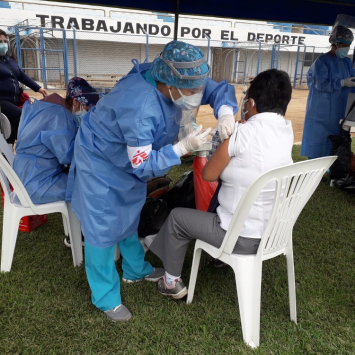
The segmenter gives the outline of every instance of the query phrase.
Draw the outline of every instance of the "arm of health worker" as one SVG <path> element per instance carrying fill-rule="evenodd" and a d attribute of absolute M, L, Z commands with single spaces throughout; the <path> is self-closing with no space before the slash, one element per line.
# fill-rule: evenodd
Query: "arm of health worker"
<path fill-rule="evenodd" d="M 316 89 L 323 92 L 331 93 L 337 90 L 342 90 L 342 86 L 341 83 L 342 79 L 347 79 L 343 77 L 343 71 L 340 71 L 338 67 L 329 67 L 320 56 L 313 64 L 311 68 L 307 74 L 307 82 L 312 82 Z M 349 77 L 354 75 L 351 71 L 351 76 L 349 72 Z M 346 62 L 347 65 L 350 64 Z M 347 58 L 343 59 L 346 60 Z"/>
<path fill-rule="evenodd" d="M 131 147 L 127 146 L 127 152 L 133 168 L 133 173 L 142 180 L 144 181 L 156 176 L 161 176 L 168 172 L 173 166 L 182 164 L 180 158 L 171 144 L 164 146 L 158 151 L 152 150 L 152 144 L 144 146 L 138 147 Z"/>
<path fill-rule="evenodd" d="M 231 108 L 230 113 L 234 115 L 238 112 L 238 108 L 234 86 L 230 85 L 224 80 L 220 82 L 217 82 L 211 79 L 208 79 L 206 85 L 204 93 L 201 104 L 203 105 L 208 104 L 214 109 L 214 115 L 217 119 L 221 116 L 221 112 L 219 115 L 219 110 L 223 105 L 227 106 Z"/>

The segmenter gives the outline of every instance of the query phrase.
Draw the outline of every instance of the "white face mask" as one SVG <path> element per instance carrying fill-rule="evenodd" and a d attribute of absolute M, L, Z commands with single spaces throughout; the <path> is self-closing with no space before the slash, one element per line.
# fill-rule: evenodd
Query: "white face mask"
<path fill-rule="evenodd" d="M 180 89 L 177 88 L 177 89 L 181 96 L 179 99 L 175 100 L 174 99 L 169 88 L 169 92 L 172 100 L 175 105 L 176 106 L 182 110 L 193 110 L 200 106 L 202 100 L 203 94 L 203 92 L 194 94 L 190 96 L 186 96 L 181 93 Z"/>
<path fill-rule="evenodd" d="M 246 100 L 243 100 L 241 111 L 241 118 L 244 122 L 245 118 L 245 115 L 250 111 L 246 110 L 248 111 L 244 111 L 244 107 L 246 102 L 250 100 L 248 99 L 244 99 Z M 254 101 L 252 103 L 254 108 Z"/>

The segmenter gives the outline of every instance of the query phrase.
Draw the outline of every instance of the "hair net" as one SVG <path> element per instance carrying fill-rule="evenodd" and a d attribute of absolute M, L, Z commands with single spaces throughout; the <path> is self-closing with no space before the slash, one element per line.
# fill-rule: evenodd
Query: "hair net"
<path fill-rule="evenodd" d="M 167 64 L 159 57 L 157 57 L 152 64 L 150 68 L 150 73 L 155 80 L 178 88 L 197 88 L 206 85 L 207 75 L 203 78 L 197 79 L 191 79 L 191 80 L 179 78 Z M 190 62 L 196 61 L 204 57 L 204 53 L 200 48 L 184 42 L 176 41 L 171 41 L 165 46 L 161 55 L 166 60 L 177 63 Z M 210 71 L 206 61 L 202 63 L 202 64 L 194 68 L 176 69 L 181 75 L 188 76 L 196 76 L 206 74 Z"/>
<path fill-rule="evenodd" d="M 66 93 L 66 97 L 69 98 L 75 99 L 79 102 L 89 107 L 96 105 L 100 97 L 99 96 L 96 91 L 85 79 L 78 77 L 74 77 L 69 81 Z"/>
<path fill-rule="evenodd" d="M 329 41 L 331 44 L 335 44 L 335 45 L 339 43 L 349 44 L 350 45 L 354 39 L 354 36 L 351 30 L 344 26 L 338 25 L 336 28 L 336 33 L 332 32 L 330 36 Z"/>

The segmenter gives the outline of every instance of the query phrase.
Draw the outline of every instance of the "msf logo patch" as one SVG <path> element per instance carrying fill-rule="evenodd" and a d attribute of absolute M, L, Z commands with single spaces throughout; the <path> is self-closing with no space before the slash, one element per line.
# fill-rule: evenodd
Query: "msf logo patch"
<path fill-rule="evenodd" d="M 136 168 L 142 163 L 147 160 L 148 160 L 149 156 L 145 151 L 141 151 L 139 150 L 133 155 L 132 162 L 132 166 Z"/>

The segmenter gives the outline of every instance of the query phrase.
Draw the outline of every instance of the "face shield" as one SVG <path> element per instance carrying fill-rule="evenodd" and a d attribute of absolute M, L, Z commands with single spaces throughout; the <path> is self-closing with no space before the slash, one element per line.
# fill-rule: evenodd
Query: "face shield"
<path fill-rule="evenodd" d="M 354 39 L 354 35 L 353 34 L 355 30 L 355 17 L 348 15 L 339 14 L 337 17 L 333 27 L 329 38 L 329 42 L 337 47 L 336 54 L 338 58 L 342 58 L 346 57 L 349 51 L 350 46 Z"/>
<path fill-rule="evenodd" d="M 186 80 L 186 87 L 176 87 L 180 97 L 176 99 L 173 96 L 170 90 L 169 90 L 171 98 L 175 105 L 177 107 L 183 111 L 194 111 L 193 115 L 196 117 L 201 103 L 205 88 L 205 82 L 210 73 L 210 68 L 203 57 L 195 61 L 187 62 L 176 62 L 165 59 L 161 53 L 159 58 L 169 67 L 174 75 L 181 80 Z M 187 74 L 187 69 L 193 69 L 196 68 L 196 75 L 190 75 L 181 74 L 177 69 L 185 70 Z M 202 64 L 207 64 L 208 68 L 207 72 L 203 74 L 198 74 L 199 68 Z"/>

